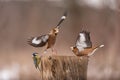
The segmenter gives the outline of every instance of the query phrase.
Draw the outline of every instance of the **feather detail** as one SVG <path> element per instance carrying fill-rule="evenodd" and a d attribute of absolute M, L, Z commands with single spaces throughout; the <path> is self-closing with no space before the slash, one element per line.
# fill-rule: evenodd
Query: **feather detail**
<path fill-rule="evenodd" d="M 61 18 L 56 27 L 56 28 L 60 28 L 60 24 L 66 19 L 67 15 L 67 11 L 66 11 Z"/>
<path fill-rule="evenodd" d="M 85 31 L 81 31 L 83 32 L 80 32 L 77 38 L 76 42 L 76 46 L 78 49 L 81 48 L 88 48 L 92 47 L 92 41 L 91 43 L 89 32 Z"/>
<path fill-rule="evenodd" d="M 45 46 L 49 38 L 49 35 L 44 35 L 37 37 L 33 37 L 29 39 L 28 40 L 28 44 L 29 44 L 34 47 L 41 47 Z"/>

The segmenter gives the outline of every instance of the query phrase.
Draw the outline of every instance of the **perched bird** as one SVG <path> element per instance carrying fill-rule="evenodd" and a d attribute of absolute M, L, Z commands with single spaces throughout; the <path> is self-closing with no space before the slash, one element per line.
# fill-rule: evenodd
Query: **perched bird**
<path fill-rule="evenodd" d="M 53 53 L 54 49 L 53 47 L 56 41 L 57 34 L 59 33 L 60 24 L 66 19 L 67 13 L 66 11 L 63 16 L 62 16 L 60 21 L 59 22 L 56 26 L 56 27 L 51 30 L 48 34 L 42 35 L 38 37 L 32 37 L 32 38 L 28 40 L 28 44 L 29 44 L 34 47 L 42 47 L 46 45 L 47 45 L 46 49 L 45 50 L 46 53 L 47 49 L 51 48 Z"/>
<path fill-rule="evenodd" d="M 34 64 L 37 70 L 38 68 L 39 70 L 40 72 L 40 67 L 39 67 L 41 59 L 38 55 L 38 53 L 34 53 L 32 54 L 33 58 Z"/>
<path fill-rule="evenodd" d="M 74 47 L 71 47 L 72 52 L 77 56 L 92 56 L 90 55 L 94 54 L 95 51 L 100 48 L 104 46 L 105 45 L 99 45 L 95 47 L 92 47 L 92 43 L 90 39 L 90 32 L 85 31 L 81 31 L 78 36 L 76 43 Z"/>

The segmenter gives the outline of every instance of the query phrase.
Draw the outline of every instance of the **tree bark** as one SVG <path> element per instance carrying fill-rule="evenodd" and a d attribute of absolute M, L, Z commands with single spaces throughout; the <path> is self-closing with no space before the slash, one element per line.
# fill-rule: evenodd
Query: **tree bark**
<path fill-rule="evenodd" d="M 84 57 L 70 56 L 45 56 L 41 57 L 41 69 L 40 73 L 41 77 L 42 80 L 87 80 L 87 69 L 88 61 L 88 57 Z"/>

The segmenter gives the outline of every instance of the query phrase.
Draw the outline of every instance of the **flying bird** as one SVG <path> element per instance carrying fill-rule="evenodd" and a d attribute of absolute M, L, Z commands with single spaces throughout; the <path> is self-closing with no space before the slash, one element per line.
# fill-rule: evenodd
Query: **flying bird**
<path fill-rule="evenodd" d="M 39 68 L 41 61 L 41 59 L 38 55 L 38 53 L 34 53 L 32 54 L 35 67 L 37 69 L 40 71 L 41 71 L 40 66 Z"/>
<path fill-rule="evenodd" d="M 77 56 L 90 56 L 94 54 L 95 52 L 95 51 L 104 46 L 105 45 L 100 45 L 92 47 L 92 43 L 90 37 L 90 32 L 85 31 L 81 31 L 78 36 L 76 43 L 74 47 L 71 47 L 72 52 Z"/>
<path fill-rule="evenodd" d="M 56 41 L 57 34 L 59 33 L 60 25 L 66 18 L 67 14 L 67 12 L 65 12 L 63 16 L 62 16 L 60 20 L 56 26 L 57 27 L 55 27 L 47 34 L 36 37 L 33 37 L 28 40 L 28 44 L 29 44 L 34 47 L 42 47 L 46 45 L 47 45 L 47 46 L 44 52 L 48 51 L 46 50 L 50 48 L 52 49 L 52 52 L 54 52 L 54 48 L 53 47 Z"/>

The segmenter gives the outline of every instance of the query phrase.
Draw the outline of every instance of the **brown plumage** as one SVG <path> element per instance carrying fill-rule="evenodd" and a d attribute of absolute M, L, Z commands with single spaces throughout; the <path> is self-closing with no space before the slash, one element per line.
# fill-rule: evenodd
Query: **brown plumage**
<path fill-rule="evenodd" d="M 101 45 L 94 47 L 92 47 L 92 43 L 90 39 L 90 32 L 84 31 L 83 31 L 79 33 L 76 43 L 74 47 L 71 47 L 72 52 L 77 56 L 89 56 L 93 54 L 94 54 L 95 51 L 100 48 L 104 46 L 105 45 Z"/>
<path fill-rule="evenodd" d="M 28 44 L 29 44 L 34 47 L 42 47 L 46 45 L 48 46 L 46 47 L 45 51 L 50 48 L 53 50 L 51 51 L 54 51 L 53 47 L 56 41 L 57 34 L 59 33 L 60 24 L 66 19 L 67 13 L 65 12 L 63 16 L 62 15 L 61 19 L 55 28 L 52 29 L 48 34 L 39 36 L 40 37 L 32 37 L 32 38 L 28 40 Z"/>
<path fill-rule="evenodd" d="M 53 50 L 51 51 L 54 51 L 53 47 L 56 41 L 57 33 L 58 35 L 59 29 L 57 28 L 55 28 L 50 31 L 48 40 L 47 45 L 48 43 L 46 50 L 45 51 L 50 48 Z"/>

